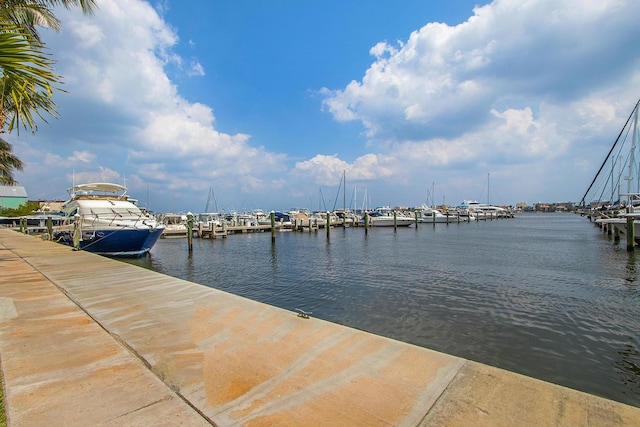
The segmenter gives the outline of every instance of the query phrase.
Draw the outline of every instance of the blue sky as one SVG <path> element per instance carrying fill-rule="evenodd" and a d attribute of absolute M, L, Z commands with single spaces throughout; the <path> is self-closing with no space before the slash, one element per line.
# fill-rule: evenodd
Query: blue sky
<path fill-rule="evenodd" d="M 415 206 L 427 202 L 457 204 L 467 198 L 498 204 L 579 201 L 640 95 L 639 2 L 619 0 L 581 1 L 550 0 L 442 1 L 332 1 L 312 2 L 247 0 L 238 2 L 98 0 L 98 11 L 88 18 L 77 11 L 57 10 L 64 27 L 59 33 L 43 30 L 44 39 L 64 80 L 64 92 L 54 94 L 61 117 L 39 125 L 37 132 L 6 135 L 26 167 L 16 177 L 31 199 L 64 199 L 72 182 L 125 182 L 131 195 L 156 212 L 203 212 L 211 188 L 219 211 L 286 210 L 295 206 L 321 210 L 342 207 L 343 195 L 337 192 L 345 172 L 347 206 Z"/>

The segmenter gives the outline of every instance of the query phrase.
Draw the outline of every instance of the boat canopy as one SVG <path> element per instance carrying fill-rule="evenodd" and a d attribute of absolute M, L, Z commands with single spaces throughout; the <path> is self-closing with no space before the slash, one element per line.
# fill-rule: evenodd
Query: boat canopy
<path fill-rule="evenodd" d="M 126 192 L 127 188 L 123 186 L 118 184 L 108 183 L 89 183 L 87 184 L 80 184 L 70 188 L 68 191 L 71 194 L 81 192 L 98 192 L 111 193 Z"/>

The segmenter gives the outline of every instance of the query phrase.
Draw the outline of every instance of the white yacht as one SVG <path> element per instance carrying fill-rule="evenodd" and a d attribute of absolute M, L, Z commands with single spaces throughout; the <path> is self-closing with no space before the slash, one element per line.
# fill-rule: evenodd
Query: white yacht
<path fill-rule="evenodd" d="M 387 206 L 382 206 L 374 209 L 374 211 L 369 214 L 369 225 L 372 227 L 406 227 L 415 223 L 415 219 L 398 212 L 396 212 L 394 216 L 394 210 Z"/>
<path fill-rule="evenodd" d="M 63 225 L 55 229 L 53 238 L 61 242 L 91 252 L 103 255 L 118 256 L 141 256 L 147 253 L 154 245 L 164 230 L 164 226 L 158 223 L 152 215 L 138 207 L 126 194 L 127 188 L 118 184 L 106 183 L 90 183 L 74 186 L 68 190 L 70 198 L 64 205 L 62 210 L 65 219 Z"/>

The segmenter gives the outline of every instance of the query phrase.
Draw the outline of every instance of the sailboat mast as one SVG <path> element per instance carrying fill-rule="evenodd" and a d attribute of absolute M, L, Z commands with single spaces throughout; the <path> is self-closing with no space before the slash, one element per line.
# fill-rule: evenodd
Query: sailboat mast
<path fill-rule="evenodd" d="M 595 183 L 602 170 L 605 166 L 609 158 L 613 152 L 616 146 L 623 134 L 626 127 L 636 111 L 640 103 L 640 99 L 636 104 L 634 109 L 629 116 L 623 127 L 620 131 L 615 141 L 604 160 L 597 172 L 595 176 L 582 197 L 581 201 L 579 202 L 579 206 L 585 206 L 585 200 L 591 189 Z"/>
<path fill-rule="evenodd" d="M 431 196 L 431 208 L 435 209 L 436 205 L 435 198 L 435 182 L 432 181 Z"/>
<path fill-rule="evenodd" d="M 346 171 L 343 170 L 343 212 L 346 212 Z"/>
<path fill-rule="evenodd" d="M 627 186 L 628 198 L 628 205 L 627 210 L 629 213 L 633 212 L 633 197 L 631 191 L 631 182 L 633 178 L 633 168 L 635 165 L 636 136 L 637 134 L 638 110 L 637 103 L 636 106 L 634 116 L 633 132 L 632 139 L 632 144 L 630 156 L 628 178 Z"/>
<path fill-rule="evenodd" d="M 633 131 L 632 140 L 632 150 L 631 155 L 630 166 L 634 166 L 635 168 L 635 153 L 637 133 L 638 115 L 638 106 L 636 106 L 634 117 Z M 636 188 L 634 192 L 638 192 L 638 189 Z M 638 185 L 636 182 L 636 187 Z"/>
<path fill-rule="evenodd" d="M 636 142 L 636 137 L 638 134 L 638 104 L 636 104 L 636 111 L 633 117 L 633 135 L 631 139 L 631 157 L 629 160 L 629 181 L 627 184 L 629 191 L 629 204 L 628 211 L 633 213 L 633 198 L 631 195 L 631 181 L 633 178 L 633 167 L 635 166 Z"/>

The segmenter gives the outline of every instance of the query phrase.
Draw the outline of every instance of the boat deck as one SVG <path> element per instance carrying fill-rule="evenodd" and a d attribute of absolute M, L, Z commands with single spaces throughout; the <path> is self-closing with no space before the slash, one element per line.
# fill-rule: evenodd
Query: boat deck
<path fill-rule="evenodd" d="M 161 425 L 247 425 L 312 426 L 319 425 L 440 426 L 548 426 L 631 426 L 640 425 L 640 409 L 481 364 L 335 324 L 274 307 L 117 261 L 8 230 L 0 230 L 0 349 L 8 426 L 90 425 L 137 426 Z"/>

